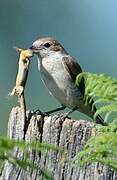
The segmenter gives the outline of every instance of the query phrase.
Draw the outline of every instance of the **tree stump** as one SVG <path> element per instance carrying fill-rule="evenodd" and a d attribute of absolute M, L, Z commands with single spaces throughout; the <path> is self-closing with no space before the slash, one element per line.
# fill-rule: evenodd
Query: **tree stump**
<path fill-rule="evenodd" d="M 50 117 L 46 117 L 43 119 L 40 115 L 31 116 L 31 112 L 27 111 L 27 120 L 25 123 L 25 130 L 22 125 L 23 123 L 20 118 L 21 116 L 20 112 L 19 107 L 14 107 L 11 112 L 8 124 L 8 135 L 11 139 L 15 139 L 28 141 L 37 140 L 40 142 L 45 142 L 57 145 L 60 147 L 64 147 L 67 149 L 69 161 L 81 150 L 86 142 L 91 136 L 95 136 L 96 132 L 96 124 L 92 122 L 81 120 L 78 121 L 70 119 L 66 119 L 64 120 L 56 116 Z M 57 151 L 53 152 L 49 152 L 44 155 L 38 152 L 30 151 L 30 159 L 40 167 L 50 171 L 53 175 L 55 180 L 117 180 L 117 172 L 113 171 L 110 167 L 105 166 L 98 163 L 91 164 L 87 164 L 84 168 L 78 167 L 74 167 L 67 161 L 59 162 L 60 155 Z M 15 167 L 7 162 L 6 162 L 3 169 L 2 174 L 0 179 L 3 180 L 43 180 L 42 176 L 36 170 L 28 171 L 22 169 L 18 167 Z M 17 149 L 14 153 L 16 157 L 22 158 L 24 153 Z"/>

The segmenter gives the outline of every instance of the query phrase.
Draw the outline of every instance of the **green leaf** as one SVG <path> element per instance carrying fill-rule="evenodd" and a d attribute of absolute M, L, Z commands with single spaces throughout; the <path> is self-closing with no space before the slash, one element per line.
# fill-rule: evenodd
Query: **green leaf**
<path fill-rule="evenodd" d="M 99 114 L 105 114 L 105 119 L 103 120 L 109 123 L 113 121 L 115 122 L 115 118 L 116 117 L 112 116 L 110 121 L 109 119 L 109 114 L 112 114 L 113 112 L 117 112 L 117 79 L 109 76 L 107 76 L 103 74 L 95 74 L 87 72 L 86 72 L 78 75 L 76 79 L 76 83 L 78 86 L 80 82 L 83 77 L 84 77 L 85 83 L 85 92 L 84 99 L 86 104 L 91 104 L 92 106 L 92 112 L 95 108 L 95 105 L 98 105 L 97 112 L 96 110 L 94 118 Z M 94 103 L 92 105 L 92 101 L 93 99 Z"/>

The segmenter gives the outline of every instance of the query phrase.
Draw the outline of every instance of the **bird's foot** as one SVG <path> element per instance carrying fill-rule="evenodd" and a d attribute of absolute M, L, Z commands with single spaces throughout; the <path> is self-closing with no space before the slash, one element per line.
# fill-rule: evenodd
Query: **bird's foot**
<path fill-rule="evenodd" d="M 72 118 L 68 116 L 71 114 L 76 110 L 78 109 L 76 107 L 66 113 L 62 114 L 59 113 L 58 116 L 58 118 L 64 119 L 65 121 L 65 118 L 71 119 Z"/>
<path fill-rule="evenodd" d="M 63 110 L 67 107 L 64 106 L 62 106 L 60 107 L 46 112 L 43 112 L 39 109 L 34 112 L 34 114 L 44 116 L 42 117 L 48 116 L 48 117 L 53 113 L 58 111 Z"/>
<path fill-rule="evenodd" d="M 64 120 L 67 118 L 70 119 L 72 118 L 68 116 L 70 114 L 68 113 L 64 113 L 60 114 L 62 113 L 57 113 L 56 117 L 57 115 L 57 119 L 60 118 Z"/>
<path fill-rule="evenodd" d="M 47 112 L 43 112 L 39 109 L 33 112 L 34 115 L 41 115 L 43 117 L 48 116 L 49 118 L 50 114 Z"/>

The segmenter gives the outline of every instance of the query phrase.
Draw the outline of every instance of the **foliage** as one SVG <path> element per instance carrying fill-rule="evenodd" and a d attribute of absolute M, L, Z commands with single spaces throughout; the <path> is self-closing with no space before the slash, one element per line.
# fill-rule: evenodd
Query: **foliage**
<path fill-rule="evenodd" d="M 36 141 L 31 142 L 27 142 L 15 140 L 11 140 L 5 137 L 1 137 L 0 135 L 0 167 L 2 167 L 5 160 L 6 160 L 13 165 L 17 166 L 17 165 L 24 169 L 25 169 L 29 168 L 34 170 L 35 169 L 39 171 L 39 173 L 41 173 L 44 179 L 53 179 L 52 174 L 44 169 L 42 169 L 31 161 L 29 157 L 29 149 L 38 152 L 44 153 L 50 151 L 57 151 L 61 153 L 62 155 L 64 152 L 64 150 L 54 145 L 49 144 L 45 143 L 41 143 Z M 23 159 L 19 158 L 18 158 L 13 154 L 13 150 L 16 148 L 17 148 L 21 151 L 19 152 L 23 152 Z"/>
<path fill-rule="evenodd" d="M 105 113 L 105 116 L 104 121 L 107 122 L 115 122 L 115 118 L 110 119 L 110 115 L 113 111 L 117 113 L 117 80 L 114 78 L 112 78 L 103 74 L 97 75 L 98 74 L 86 73 L 82 73 L 77 77 L 76 82 L 78 86 L 80 81 L 84 76 L 85 78 L 85 87 L 86 85 L 84 99 L 86 103 L 92 103 L 92 99 L 94 101 L 92 105 L 92 109 L 94 109 L 94 106 L 98 104 L 99 106 L 95 113 L 95 117 L 99 114 Z M 73 160 L 73 164 L 84 165 L 85 163 L 98 162 L 102 163 L 106 165 L 110 165 L 113 169 L 117 170 L 117 125 L 113 123 L 111 123 L 107 126 L 102 127 L 100 125 L 97 129 L 97 136 L 93 137 L 89 139 L 84 148 L 78 155 L 77 154 Z M 16 166 L 18 165 L 22 168 L 27 170 L 27 167 L 31 169 L 38 169 L 41 174 L 43 175 L 44 179 L 53 179 L 52 175 L 44 169 L 42 169 L 32 162 L 29 157 L 29 149 L 39 152 L 43 153 L 49 151 L 59 151 L 62 155 L 64 152 L 64 150 L 57 147 L 53 145 L 41 143 L 35 141 L 31 142 L 27 142 L 14 140 L 10 140 L 5 137 L 0 137 L 0 165 L 2 165 L 3 164 L 5 160 L 7 160 L 12 164 Z M 24 155 L 22 159 L 18 158 L 13 155 L 13 151 L 16 147 L 22 151 Z"/>
<path fill-rule="evenodd" d="M 103 164 L 111 166 L 113 169 L 117 170 L 117 125 L 112 124 L 106 127 L 99 128 L 98 131 L 100 131 L 98 136 L 90 138 L 86 144 L 83 150 L 77 155 L 75 157 L 73 161 L 74 164 L 81 165 L 83 166 L 84 164 L 94 162 L 99 162 Z"/>
<path fill-rule="evenodd" d="M 112 122 L 107 126 L 101 127 L 97 127 L 97 134 L 95 137 L 91 137 L 86 144 L 83 150 L 77 155 L 75 157 L 73 161 L 74 164 L 85 165 L 83 164 L 94 162 L 99 162 L 110 166 L 114 169 L 117 170 L 117 127 L 116 120 L 114 116 L 111 117 L 110 115 L 113 112 L 117 113 L 117 79 L 101 74 L 100 75 L 89 73 L 82 73 L 77 77 L 76 81 L 76 84 L 79 85 L 79 83 L 84 76 L 85 82 L 85 94 L 84 99 L 86 103 L 92 103 L 92 99 L 93 100 L 92 109 L 94 109 L 94 106 L 98 104 L 98 108 L 95 113 L 95 118 L 98 114 L 102 114 L 105 113 L 105 116 L 104 121 L 107 122 Z"/>
<path fill-rule="evenodd" d="M 85 94 L 84 98 L 87 105 L 87 103 L 92 103 L 92 98 L 94 101 L 92 105 L 92 110 L 93 110 L 95 105 L 98 105 L 98 108 L 96 112 L 95 113 L 94 117 L 95 117 L 99 114 L 105 114 L 104 121 L 108 123 L 110 122 L 114 121 L 116 122 L 117 120 L 114 115 L 111 117 L 111 121 L 110 120 L 110 114 L 111 116 L 112 112 L 115 112 L 117 116 L 117 79 L 113 78 L 109 76 L 107 76 L 103 74 L 95 74 L 87 72 L 78 75 L 76 80 L 76 84 L 79 85 L 79 83 L 84 76 L 85 82 Z"/>

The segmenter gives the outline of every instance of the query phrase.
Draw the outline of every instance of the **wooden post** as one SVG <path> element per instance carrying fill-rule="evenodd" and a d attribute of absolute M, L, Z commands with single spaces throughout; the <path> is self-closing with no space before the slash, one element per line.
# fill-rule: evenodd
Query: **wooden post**
<path fill-rule="evenodd" d="M 50 117 L 46 117 L 43 119 L 40 115 L 30 116 L 29 110 L 27 113 L 27 119 L 25 123 L 25 132 L 22 125 L 20 111 L 20 107 L 14 107 L 11 112 L 8 124 L 8 136 L 12 139 L 23 139 L 24 136 L 26 141 L 37 140 L 41 142 L 45 142 L 57 145 L 61 147 L 66 147 L 68 151 L 68 156 L 70 160 L 81 150 L 86 142 L 90 136 L 95 136 L 96 129 L 96 125 L 92 122 L 82 120 L 78 121 L 66 119 L 64 121 L 56 116 Z M 51 171 L 53 175 L 55 180 L 117 180 L 117 173 L 110 168 L 106 166 L 102 165 L 98 163 L 86 165 L 83 169 L 79 167 L 74 167 L 67 161 L 60 162 L 60 154 L 57 152 L 48 152 L 48 154 L 43 155 L 34 151 L 30 151 L 30 159 L 40 167 L 45 169 Z M 2 174 L 0 179 L 3 180 L 39 180 L 43 179 L 36 170 L 32 171 L 28 171 L 18 168 L 20 167 L 15 167 L 7 162 L 6 162 L 3 169 Z M 20 158 L 23 158 L 23 153 L 17 149 L 13 151 L 15 155 Z"/>

